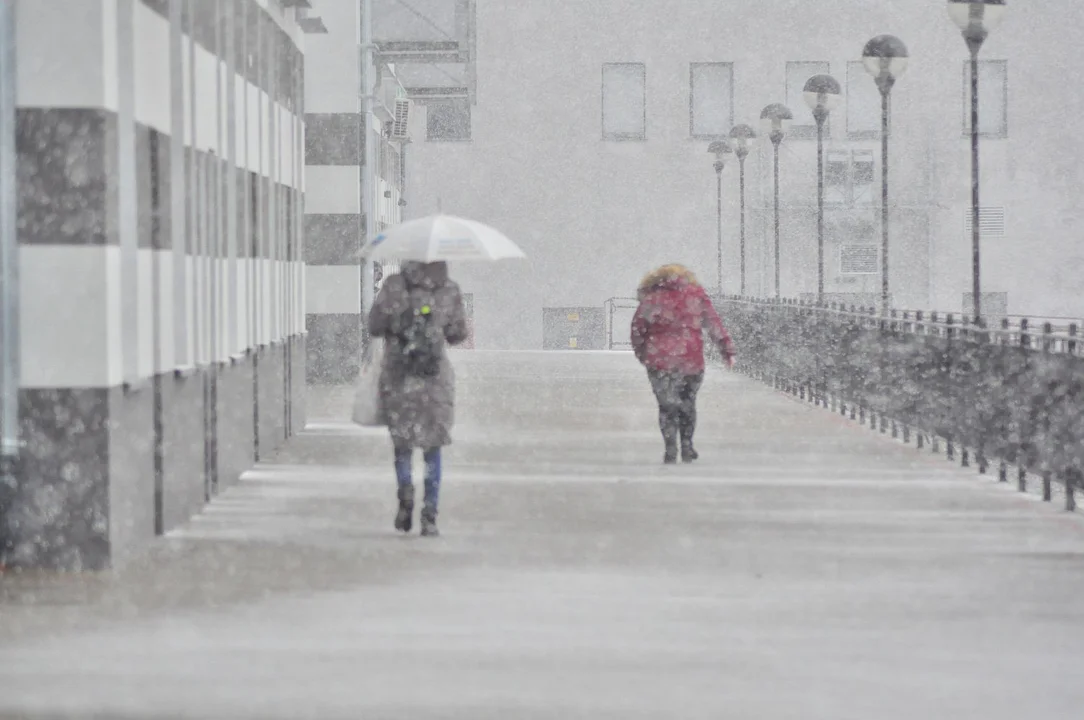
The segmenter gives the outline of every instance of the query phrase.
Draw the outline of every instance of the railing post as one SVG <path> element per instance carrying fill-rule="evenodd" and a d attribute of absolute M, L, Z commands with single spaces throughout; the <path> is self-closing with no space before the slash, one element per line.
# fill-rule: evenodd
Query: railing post
<path fill-rule="evenodd" d="M 948 355 L 950 364 L 948 382 L 948 389 L 951 394 L 955 389 L 952 382 L 952 376 L 951 369 L 953 342 L 956 336 L 954 324 L 954 316 L 951 312 L 946 315 L 946 336 L 948 348 Z M 951 427 L 954 416 L 950 420 L 950 427 L 949 432 L 946 438 L 946 459 L 951 461 L 955 459 L 955 438 L 954 427 Z M 955 405 L 950 398 L 950 414 L 954 415 Z"/>
<path fill-rule="evenodd" d="M 1053 327 L 1051 322 L 1047 321 L 1043 323 L 1043 336 L 1041 345 L 1043 356 L 1042 362 L 1049 362 L 1047 356 L 1054 350 Z M 1044 459 L 1043 482 L 1043 500 L 1049 503 L 1052 499 L 1052 472 L 1049 457 L 1043 452 Z M 1040 420 L 1042 428 L 1042 437 L 1048 449 L 1050 447 L 1051 423 L 1050 412 L 1045 412 Z"/>
<path fill-rule="evenodd" d="M 1031 338 L 1029 332 L 1029 320 L 1026 318 L 1021 318 L 1019 325 L 1019 333 L 1018 342 L 1020 347 L 1024 349 L 1031 349 Z M 1021 457 L 1018 469 L 1018 490 L 1021 492 L 1027 492 L 1027 468 L 1025 462 L 1026 458 Z M 1021 435 L 1021 456 L 1024 449 L 1024 439 Z"/>
<path fill-rule="evenodd" d="M 1008 318 L 1002 318 L 1000 323 L 1001 331 L 1001 335 L 998 339 L 998 344 L 1007 348 L 1009 345 L 1010 323 Z M 999 461 L 998 482 L 1008 482 L 1008 465 L 1004 458 Z"/>
<path fill-rule="evenodd" d="M 1066 474 L 1066 496 L 1065 509 L 1070 512 L 1076 511 L 1076 504 L 1075 489 L 1081 484 L 1082 474 L 1078 458 L 1074 458 L 1073 462 Z M 1069 363 L 1074 363 L 1077 353 L 1077 343 L 1078 327 L 1077 323 L 1070 323 L 1068 333 L 1068 339 L 1065 345 L 1066 354 L 1070 357 Z M 1074 383 L 1075 388 L 1079 391 L 1079 385 Z M 1082 442 L 1079 438 L 1076 442 Z"/>

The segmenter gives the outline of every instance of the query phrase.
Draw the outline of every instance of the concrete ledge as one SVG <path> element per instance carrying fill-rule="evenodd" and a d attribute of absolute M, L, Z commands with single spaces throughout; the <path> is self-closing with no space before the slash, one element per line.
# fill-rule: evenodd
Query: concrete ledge
<path fill-rule="evenodd" d="M 262 348 L 257 352 L 255 369 L 258 416 L 258 450 L 256 454 L 257 462 L 268 457 L 286 440 L 286 399 L 285 379 L 286 347 L 284 343 L 275 343 Z"/>
<path fill-rule="evenodd" d="M 235 364 L 224 366 L 220 369 L 217 398 L 218 410 L 218 474 L 220 491 L 236 484 L 241 474 L 255 463 L 256 440 L 255 436 L 256 420 L 254 413 L 254 356 L 248 355 Z"/>
<path fill-rule="evenodd" d="M 206 486 L 204 456 L 204 369 L 188 374 L 169 373 L 162 378 L 162 409 L 163 427 L 162 450 L 162 506 L 163 530 L 168 531 L 186 521 L 203 507 L 206 501 Z"/>
<path fill-rule="evenodd" d="M 16 473 L 18 483 L 3 521 L 8 544 L 5 561 L 8 565 L 74 571 L 106 569 L 133 556 L 154 534 L 154 485 L 153 392 L 126 393 L 121 386 L 110 388 L 66 388 L 24 389 L 20 391 L 20 425 L 25 444 Z"/>
<path fill-rule="evenodd" d="M 16 469 L 17 484 L 0 519 L 7 548 L 0 547 L 0 560 L 7 565 L 71 571 L 102 570 L 123 564 L 149 547 L 156 533 L 173 530 L 201 511 L 213 492 L 231 487 L 258 460 L 275 454 L 287 438 L 304 428 L 306 341 L 302 334 L 218 364 L 173 370 L 137 383 L 109 388 L 63 388 L 25 389 L 20 392 L 21 424 L 26 446 Z M 161 403 L 161 437 L 155 435 L 155 403 Z M 213 415 L 208 402 L 215 388 Z"/>
<path fill-rule="evenodd" d="M 306 383 L 307 371 L 307 336 L 303 334 L 293 336 L 289 340 L 291 363 L 289 388 L 291 393 L 290 415 L 288 419 L 290 436 L 296 435 L 304 429 L 307 415 L 306 410 L 307 387 Z"/>

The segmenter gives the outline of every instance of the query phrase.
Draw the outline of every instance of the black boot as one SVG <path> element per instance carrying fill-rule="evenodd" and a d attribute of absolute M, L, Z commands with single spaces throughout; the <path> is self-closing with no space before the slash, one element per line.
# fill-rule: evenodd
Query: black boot
<path fill-rule="evenodd" d="M 693 462 L 699 458 L 699 456 L 693 445 L 693 440 L 694 426 L 684 421 L 681 425 L 680 437 L 681 455 L 682 462 L 687 463 Z"/>
<path fill-rule="evenodd" d="M 420 514 L 421 526 L 420 534 L 424 537 L 436 537 L 440 534 L 436 523 L 437 515 L 437 511 L 434 507 L 426 505 Z"/>
<path fill-rule="evenodd" d="M 398 493 L 399 505 L 395 520 L 395 529 L 407 533 L 411 532 L 413 521 L 414 497 L 414 489 L 413 485 L 405 485 L 399 487 Z"/>
<path fill-rule="evenodd" d="M 678 457 L 678 449 L 676 441 L 672 438 L 664 438 L 665 446 L 664 456 L 663 460 L 664 464 L 676 464 Z"/>
<path fill-rule="evenodd" d="M 696 398 L 702 379 L 702 374 L 683 377 L 681 392 L 681 405 L 678 413 L 678 417 L 681 445 L 681 456 L 683 462 L 690 463 L 697 460 L 699 456 L 693 445 L 693 438 L 695 433 L 697 421 Z"/>
<path fill-rule="evenodd" d="M 666 464 L 673 464 L 677 462 L 678 452 L 679 425 L 674 412 L 668 409 L 660 408 L 660 426 L 661 432 L 664 442 L 665 449 L 663 462 Z"/>

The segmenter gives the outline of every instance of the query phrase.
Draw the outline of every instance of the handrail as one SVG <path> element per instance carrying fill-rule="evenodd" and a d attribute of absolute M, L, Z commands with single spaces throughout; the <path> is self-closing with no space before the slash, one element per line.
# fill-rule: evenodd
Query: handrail
<path fill-rule="evenodd" d="M 928 439 L 934 451 L 943 445 L 950 460 L 959 452 L 961 463 L 967 466 L 974 457 L 981 472 L 992 459 L 999 464 L 999 479 L 1006 481 L 1010 465 L 1016 467 L 1018 488 L 1026 490 L 1029 473 L 1042 477 L 1043 498 L 1050 501 L 1054 482 L 1064 486 L 1066 509 L 1076 508 L 1076 490 L 1084 487 L 1084 359 L 1081 355 L 1080 327 L 1073 322 L 1063 334 L 1049 321 L 1033 327 L 1026 317 L 1015 323 L 1004 317 L 996 328 L 958 322 L 956 314 L 890 311 L 887 315 L 872 310 L 786 300 L 763 300 L 730 296 L 718 301 L 737 350 L 738 369 L 774 387 L 864 423 L 868 417 L 871 429 L 914 438 L 920 449 Z"/>
<path fill-rule="evenodd" d="M 907 310 L 891 310 L 887 317 L 876 308 L 834 303 L 821 304 L 793 299 L 766 299 L 728 295 L 720 298 L 722 302 L 751 306 L 765 306 L 804 310 L 857 319 L 877 325 L 883 323 L 912 326 L 928 334 L 943 335 L 950 333 L 986 333 L 989 337 L 1009 339 L 1019 342 L 1022 336 L 1055 342 L 1048 350 L 1056 352 L 1067 351 L 1064 344 L 1078 339 L 1084 320 L 1070 322 L 1063 325 L 1055 325 L 1050 318 L 1021 316 L 998 316 L 995 323 L 985 319 L 983 324 L 975 324 L 970 317 L 960 313 L 943 313 L 935 311 Z M 1075 347 L 1074 352 L 1080 351 Z"/>

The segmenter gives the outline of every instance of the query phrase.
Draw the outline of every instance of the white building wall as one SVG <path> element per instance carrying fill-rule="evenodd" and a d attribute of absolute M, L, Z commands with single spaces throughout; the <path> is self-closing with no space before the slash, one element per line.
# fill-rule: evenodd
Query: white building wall
<path fill-rule="evenodd" d="M 845 85 L 847 61 L 859 59 L 866 40 L 885 31 L 902 37 L 911 49 L 911 66 L 894 91 L 891 184 L 893 206 L 891 276 L 896 306 L 958 311 L 970 286 L 970 241 L 962 226 L 969 201 L 968 141 L 962 132 L 964 44 L 940 0 L 795 3 L 770 0 L 749 7 L 678 0 L 631 4 L 620 0 L 580 0 L 555 4 L 483 3 L 478 4 L 478 90 L 470 142 L 420 142 L 411 147 L 411 214 L 443 210 L 491 222 L 522 244 L 531 260 L 517 265 L 455 270 L 467 290 L 474 292 L 479 347 L 540 347 L 543 306 L 601 305 L 609 296 L 633 296 L 638 278 L 653 265 L 674 260 L 691 265 L 714 287 L 716 242 L 715 179 L 705 141 L 689 138 L 689 63 L 735 63 L 735 122 L 756 123 L 763 105 L 784 100 L 786 61 L 829 61 L 832 73 Z M 1054 128 L 1054 110 L 1071 118 L 1084 103 L 1062 54 L 1082 20 L 1082 10 L 1067 0 L 1057 0 L 1058 12 L 1030 13 L 1012 8 L 1003 28 L 988 41 L 982 58 L 1009 61 L 1009 135 L 983 144 L 984 205 L 1006 208 L 1006 237 L 984 240 L 984 291 L 1007 291 L 1010 313 L 1084 314 L 1073 279 L 1084 265 L 1075 237 L 1079 213 L 1075 190 L 1084 141 Z M 786 296 L 816 290 L 815 141 L 789 139 L 781 153 L 783 221 L 782 288 Z M 601 140 L 601 67 L 608 62 L 646 63 L 646 142 L 610 142 Z M 764 139 L 749 160 L 748 290 L 771 293 L 771 145 Z M 737 292 L 738 242 L 737 161 L 724 173 L 724 291 Z M 874 196 L 879 199 L 880 141 L 847 139 L 845 106 L 834 113 L 829 149 L 873 149 L 877 160 Z M 829 255 L 829 291 L 879 290 L 878 276 L 851 284 L 836 283 L 838 261 Z M 875 224 L 879 244 L 879 209 L 876 205 L 850 213 Z M 799 118 L 809 118 L 807 106 L 791 108 Z"/>

